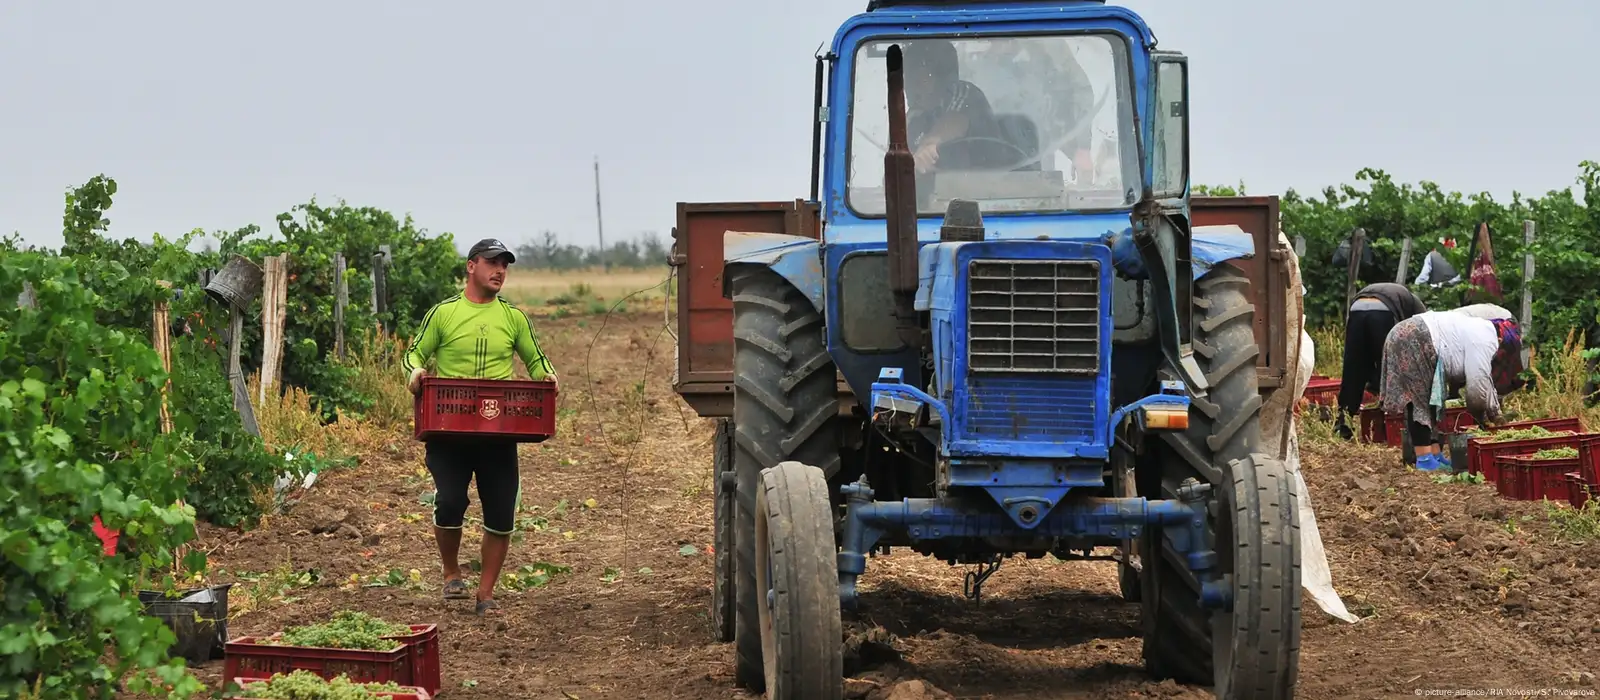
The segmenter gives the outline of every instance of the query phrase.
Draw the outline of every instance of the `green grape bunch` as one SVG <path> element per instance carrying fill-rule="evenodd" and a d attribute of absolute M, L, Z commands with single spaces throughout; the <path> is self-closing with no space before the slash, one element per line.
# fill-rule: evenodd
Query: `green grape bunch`
<path fill-rule="evenodd" d="M 1543 449 L 1532 454 L 1531 457 L 1536 460 L 1567 459 L 1579 457 L 1579 450 L 1570 446 L 1562 446 L 1562 447 Z"/>
<path fill-rule="evenodd" d="M 390 623 L 381 619 L 357 611 L 340 611 L 329 622 L 288 628 L 274 643 L 291 646 L 390 651 L 399 647 L 401 642 L 383 637 L 405 636 L 412 632 L 407 626 Z"/>
<path fill-rule="evenodd" d="M 309 671 L 297 670 L 289 674 L 276 674 L 268 680 L 247 683 L 242 686 L 239 697 L 254 700 L 377 700 L 388 697 L 379 693 L 397 693 L 403 689 L 394 682 L 374 683 L 360 683 L 351 681 L 347 676 L 342 674 L 331 680 L 326 680 Z"/>

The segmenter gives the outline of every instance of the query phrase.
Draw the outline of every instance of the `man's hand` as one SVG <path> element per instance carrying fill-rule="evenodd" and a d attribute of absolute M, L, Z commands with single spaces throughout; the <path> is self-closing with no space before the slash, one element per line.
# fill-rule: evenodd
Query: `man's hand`
<path fill-rule="evenodd" d="M 408 389 L 415 395 L 420 394 L 422 377 L 426 376 L 426 369 L 419 367 L 413 369 L 408 380 Z"/>
<path fill-rule="evenodd" d="M 939 142 L 931 139 L 916 148 L 913 155 L 917 172 L 925 173 L 929 172 L 937 162 L 939 156 L 938 151 Z"/>
<path fill-rule="evenodd" d="M 1088 150 L 1079 148 L 1075 152 L 1072 158 L 1076 183 L 1080 188 L 1094 184 L 1094 166 Z"/>

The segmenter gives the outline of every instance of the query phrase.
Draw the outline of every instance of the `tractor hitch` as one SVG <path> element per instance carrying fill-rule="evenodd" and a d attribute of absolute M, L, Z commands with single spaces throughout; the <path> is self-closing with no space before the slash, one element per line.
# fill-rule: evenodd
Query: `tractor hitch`
<path fill-rule="evenodd" d="M 856 580 L 864 573 L 867 555 L 886 531 L 905 531 L 913 541 L 958 538 L 975 539 L 1024 533 L 1034 536 L 1116 538 L 1139 536 L 1146 525 L 1161 526 L 1188 557 L 1188 563 L 1205 584 L 1207 604 L 1226 605 L 1227 584 L 1213 581 L 1217 555 L 1204 547 L 1208 484 L 1185 484 L 1184 497 L 1176 500 L 1151 500 L 1140 497 L 1087 497 L 1066 499 L 1057 504 L 1032 528 L 1022 532 L 1009 515 L 980 500 L 910 498 L 899 501 L 876 501 L 865 475 L 839 488 L 846 501 L 842 547 L 837 555 L 841 604 L 852 610 L 857 604 Z"/>

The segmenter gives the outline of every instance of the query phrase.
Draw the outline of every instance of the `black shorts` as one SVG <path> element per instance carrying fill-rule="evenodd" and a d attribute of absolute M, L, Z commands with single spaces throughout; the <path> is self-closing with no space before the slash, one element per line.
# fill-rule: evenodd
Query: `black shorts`
<path fill-rule="evenodd" d="M 482 504 L 484 530 L 491 533 L 509 536 L 515 529 L 515 521 L 520 499 L 520 482 L 517 443 L 497 440 L 442 440 L 426 443 L 426 463 L 435 483 L 434 524 L 440 528 L 462 529 L 468 503 L 468 485 L 476 476 L 478 496 Z"/>

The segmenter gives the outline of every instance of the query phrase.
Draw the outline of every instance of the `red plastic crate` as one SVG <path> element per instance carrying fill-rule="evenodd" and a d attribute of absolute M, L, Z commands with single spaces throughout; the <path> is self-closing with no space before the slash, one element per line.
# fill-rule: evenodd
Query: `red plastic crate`
<path fill-rule="evenodd" d="M 1579 441 L 1579 447 L 1581 467 L 1577 470 L 1584 481 L 1591 484 L 1600 484 L 1600 434 L 1589 434 Z"/>
<path fill-rule="evenodd" d="M 1482 472 L 1487 480 L 1493 481 L 1499 479 L 1498 458 L 1502 456 L 1517 456 L 1531 454 L 1541 450 L 1568 446 L 1577 448 L 1580 440 L 1579 435 L 1572 435 L 1495 443 L 1479 442 L 1482 438 L 1473 438 L 1468 444 L 1469 472 Z M 1477 450 L 1474 454 L 1473 448 L 1476 443 Z"/>
<path fill-rule="evenodd" d="M 1360 412 L 1361 440 L 1368 443 L 1387 443 L 1387 433 L 1386 426 L 1380 406 L 1362 408 Z M 1397 435 L 1395 444 L 1398 445 L 1399 436 Z"/>
<path fill-rule="evenodd" d="M 425 689 L 415 686 L 402 685 L 400 691 L 373 691 L 373 694 L 383 698 L 389 698 L 393 700 L 432 700 L 432 694 Z M 241 688 L 247 683 L 261 682 L 269 679 L 271 677 L 260 677 L 250 676 L 248 677 L 233 677 L 233 683 Z M 260 700 L 244 696 L 236 696 L 233 700 Z"/>
<path fill-rule="evenodd" d="M 1578 458 L 1534 459 L 1529 455 L 1507 456 L 1503 455 L 1496 458 L 1502 468 L 1513 464 L 1520 480 L 1520 500 L 1536 500 L 1548 499 L 1554 501 L 1570 501 L 1569 488 L 1566 474 L 1578 467 Z"/>
<path fill-rule="evenodd" d="M 408 657 L 412 672 L 411 683 L 432 693 L 438 693 L 441 687 L 440 643 L 437 625 L 428 625 L 409 625 L 412 635 L 383 637 L 400 641 L 408 651 Z"/>
<path fill-rule="evenodd" d="M 1476 421 L 1464 407 L 1446 408 L 1443 419 L 1436 424 L 1436 432 L 1443 435 L 1459 432 L 1476 425 Z M 1397 413 L 1384 414 L 1385 443 L 1391 446 L 1400 448 L 1403 444 L 1403 433 L 1407 429 L 1405 417 Z"/>
<path fill-rule="evenodd" d="M 1581 419 L 1569 418 L 1535 419 L 1487 427 L 1489 433 L 1540 426 L 1551 431 L 1577 431 L 1577 435 L 1572 436 L 1500 443 L 1486 443 L 1482 437 L 1470 437 L 1467 442 L 1468 473 L 1483 473 L 1487 482 L 1496 482 L 1498 471 L 1494 465 L 1493 454 L 1525 454 L 1549 447 L 1557 447 L 1569 444 L 1580 448 L 1580 457 L 1582 453 L 1580 438 L 1585 434 Z M 1521 450 L 1510 446 L 1534 444 L 1531 449 Z"/>
<path fill-rule="evenodd" d="M 424 441 L 444 436 L 489 436 L 509 439 L 519 442 L 542 442 L 554 434 L 556 426 L 556 387 L 553 381 L 460 379 L 453 378 L 423 377 L 419 394 L 414 402 L 414 438 Z"/>
<path fill-rule="evenodd" d="M 1523 467 L 1523 463 L 1513 455 L 1501 455 L 1494 458 L 1495 483 L 1497 492 L 1501 497 L 1512 500 L 1527 500 L 1526 493 L 1526 477 Z"/>
<path fill-rule="evenodd" d="M 1313 377 L 1308 383 L 1303 395 L 1308 402 L 1320 405 L 1336 405 L 1342 381 L 1336 378 Z"/>
<path fill-rule="evenodd" d="M 227 642 L 224 647 L 225 657 L 224 677 L 267 678 L 279 673 L 286 674 L 296 670 L 306 670 L 328 680 L 343 674 L 355 682 L 393 682 L 404 685 L 413 685 L 410 648 L 403 644 L 394 650 L 384 651 L 292 646 L 260 643 L 262 637 L 246 636 Z"/>

